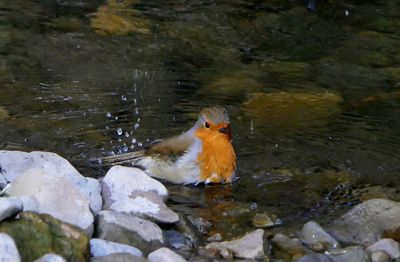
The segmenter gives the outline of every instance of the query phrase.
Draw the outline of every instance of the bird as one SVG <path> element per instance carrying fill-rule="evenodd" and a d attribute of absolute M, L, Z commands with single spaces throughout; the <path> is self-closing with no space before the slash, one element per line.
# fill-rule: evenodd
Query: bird
<path fill-rule="evenodd" d="M 234 148 L 232 144 L 232 132 L 229 117 L 226 108 L 219 106 L 205 107 L 199 112 L 198 119 L 191 128 L 179 135 L 162 140 L 150 145 L 148 148 L 137 151 L 125 153 L 118 155 L 104 157 L 101 162 L 105 165 L 129 164 L 141 168 L 150 176 L 176 184 L 192 184 L 197 185 L 201 183 L 207 184 L 212 183 L 220 183 L 225 184 L 232 183 L 236 177 L 236 156 Z"/>

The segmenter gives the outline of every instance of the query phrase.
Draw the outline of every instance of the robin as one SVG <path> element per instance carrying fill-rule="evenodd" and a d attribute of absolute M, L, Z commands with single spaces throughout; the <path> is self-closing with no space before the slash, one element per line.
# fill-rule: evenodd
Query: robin
<path fill-rule="evenodd" d="M 199 114 L 198 119 L 191 129 L 181 134 L 158 142 L 143 150 L 103 158 L 103 164 L 111 165 L 127 163 L 143 168 L 150 176 L 162 179 L 170 182 L 179 184 L 220 183 L 231 183 L 235 177 L 236 161 L 236 157 L 234 149 L 231 142 L 232 138 L 230 123 L 227 111 L 224 107 L 208 107 L 201 110 Z"/>

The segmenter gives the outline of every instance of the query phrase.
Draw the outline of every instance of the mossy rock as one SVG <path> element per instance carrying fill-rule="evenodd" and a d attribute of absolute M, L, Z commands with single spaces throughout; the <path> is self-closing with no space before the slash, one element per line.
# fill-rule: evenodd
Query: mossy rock
<path fill-rule="evenodd" d="M 38 214 L 31 212 L 24 212 L 19 215 L 18 219 L 9 221 L 5 221 L 0 224 L 0 231 L 8 234 L 14 239 L 23 261 L 33 261 L 48 253 L 55 253 L 63 257 L 68 261 L 87 261 L 89 254 L 89 237 L 80 229 L 74 226 L 62 222 L 46 214 Z"/>
<path fill-rule="evenodd" d="M 246 111 L 254 120 L 255 124 L 261 124 L 270 126 L 281 130 L 281 128 L 293 128 L 293 129 L 325 125 L 330 118 L 339 115 L 341 112 L 340 104 L 342 100 L 341 96 L 330 92 L 308 93 L 275 92 L 273 93 L 254 93 L 244 104 Z"/>

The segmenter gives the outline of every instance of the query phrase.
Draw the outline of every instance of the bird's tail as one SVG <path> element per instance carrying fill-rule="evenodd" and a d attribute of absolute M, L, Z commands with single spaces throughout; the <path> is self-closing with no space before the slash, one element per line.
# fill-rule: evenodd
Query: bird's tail
<path fill-rule="evenodd" d="M 133 165 L 136 161 L 145 156 L 145 150 L 139 150 L 133 152 L 125 153 L 117 155 L 109 156 L 100 159 L 101 164 L 105 166 L 109 166 L 127 164 Z"/>

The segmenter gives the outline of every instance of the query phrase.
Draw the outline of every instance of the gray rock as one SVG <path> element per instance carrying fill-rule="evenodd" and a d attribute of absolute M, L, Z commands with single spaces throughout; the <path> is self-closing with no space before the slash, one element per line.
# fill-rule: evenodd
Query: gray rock
<path fill-rule="evenodd" d="M 94 238 L 90 240 L 90 246 L 91 256 L 96 257 L 106 256 L 111 254 L 118 253 L 128 253 L 135 256 L 142 256 L 142 252 L 138 249 L 134 247 L 127 245 L 101 239 Z"/>
<path fill-rule="evenodd" d="M 185 262 L 186 260 L 182 257 L 171 250 L 167 248 L 164 247 L 154 251 L 148 255 L 148 260 L 151 262 Z"/>
<path fill-rule="evenodd" d="M 89 207 L 89 200 L 68 180 L 64 178 L 51 175 L 39 169 L 31 169 L 17 177 L 11 184 L 8 190 L 8 194 L 11 196 L 27 196 L 28 198 L 22 198 L 24 203 L 24 211 L 31 211 L 48 214 L 62 221 L 78 226 L 87 232 L 89 236 L 93 233 L 93 223 L 94 219 Z"/>
<path fill-rule="evenodd" d="M 239 258 L 252 259 L 261 259 L 265 257 L 264 248 L 264 230 L 260 229 L 254 231 L 247 234 L 241 238 L 236 240 L 220 242 L 216 242 L 210 243 L 206 245 L 206 249 L 215 249 L 222 250 L 227 249 L 232 251 L 234 256 Z"/>
<path fill-rule="evenodd" d="M 127 253 L 115 253 L 105 256 L 99 257 L 95 257 L 91 258 L 90 262 L 146 262 L 149 260 L 145 259 L 147 258 L 135 256 Z"/>
<path fill-rule="evenodd" d="M 155 193 L 149 192 L 134 191 L 130 196 L 123 196 L 119 199 L 111 204 L 108 209 L 118 212 L 122 212 L 129 213 L 141 217 L 150 219 L 156 222 L 167 223 L 175 223 L 179 221 L 179 216 L 165 205 L 161 198 Z"/>
<path fill-rule="evenodd" d="M 24 172 L 30 169 L 39 169 L 53 176 L 64 178 L 68 180 L 77 187 L 78 190 L 89 199 L 91 211 L 95 214 L 101 210 L 102 206 L 102 199 L 100 193 L 101 190 L 99 182 L 93 178 L 87 178 L 83 176 L 66 160 L 55 153 L 35 151 L 29 153 L 25 152 L 0 150 L 0 174 L 6 178 L 7 180 L 11 182 Z M 0 188 L 4 187 L 5 185 L 0 184 Z"/>
<path fill-rule="evenodd" d="M 165 243 L 167 246 L 172 248 L 176 250 L 184 248 L 190 248 L 192 247 L 192 243 L 182 234 L 179 232 L 175 230 L 164 230 L 163 233 Z"/>
<path fill-rule="evenodd" d="M 308 254 L 302 257 L 295 262 L 334 262 L 334 260 L 327 256 L 328 255 L 313 253 L 315 254 Z"/>
<path fill-rule="evenodd" d="M 322 246 L 324 250 L 325 249 L 329 249 L 336 248 L 340 247 L 339 243 L 324 230 L 319 224 L 314 221 L 308 221 L 303 227 L 300 233 L 300 240 L 307 245 L 307 246 L 316 251 L 323 251 L 321 250 L 316 250 L 315 247 L 320 246 Z"/>
<path fill-rule="evenodd" d="M 50 254 L 47 254 L 34 261 L 35 262 L 65 262 L 66 260 L 62 257 L 58 255 L 53 253 L 48 253 Z"/>
<path fill-rule="evenodd" d="M 158 181 L 150 177 L 143 171 L 137 168 L 129 167 L 117 166 L 113 166 L 107 173 L 102 182 L 102 193 L 104 201 L 107 206 L 118 200 L 131 196 L 135 191 L 152 192 L 159 195 L 164 201 L 168 196 L 168 192 L 164 185 Z"/>
<path fill-rule="evenodd" d="M 389 239 L 385 238 L 387 239 L 382 239 L 373 244 L 366 248 L 367 253 L 371 254 L 372 252 L 380 250 L 381 251 L 383 251 L 390 255 L 390 257 L 394 259 L 400 257 L 400 245 L 398 242 L 391 239 Z"/>
<path fill-rule="evenodd" d="M 271 240 L 272 245 L 273 243 L 274 248 L 272 249 L 275 257 L 277 257 L 286 260 L 294 260 L 299 258 L 307 254 L 312 253 L 312 251 L 302 245 L 302 243 L 297 239 L 292 239 L 282 234 L 278 233 Z"/>
<path fill-rule="evenodd" d="M 0 221 L 4 220 L 4 219 L 14 215 L 19 212 L 23 210 L 22 202 L 20 199 L 16 198 L 10 198 L 0 197 Z"/>
<path fill-rule="evenodd" d="M 157 225 L 149 221 L 124 213 L 120 213 L 108 210 L 102 210 L 96 217 L 97 222 L 95 235 L 99 238 L 129 245 L 139 248 L 142 252 L 146 254 L 162 246 L 164 242 L 162 231 Z"/>
<path fill-rule="evenodd" d="M 4 233 L 0 233 L 0 261 L 15 262 L 20 262 L 21 258 L 15 243 L 13 239 L 8 235 Z"/>
<path fill-rule="evenodd" d="M 390 260 L 390 255 L 385 252 L 380 250 L 376 250 L 378 251 L 375 251 L 370 254 L 371 258 L 371 262 L 389 262 Z"/>
<path fill-rule="evenodd" d="M 325 254 L 331 258 L 334 262 L 347 262 L 351 261 L 358 262 L 369 262 L 370 260 L 368 254 L 364 251 L 363 247 L 357 246 L 351 246 L 346 248 L 338 249 L 333 249 L 325 252 Z"/>
<path fill-rule="evenodd" d="M 189 221 L 200 233 L 205 234 L 209 231 L 212 226 L 212 223 L 204 218 L 200 217 L 192 216 L 194 215 L 189 215 L 187 218 Z"/>
<path fill-rule="evenodd" d="M 397 234 L 400 227 L 400 203 L 385 199 L 371 199 L 360 204 L 351 209 L 351 210 L 339 218 L 335 220 L 327 227 L 327 231 L 336 239 L 347 244 L 358 244 L 366 246 L 370 245 L 381 239 L 383 235 L 389 232 L 393 234 Z"/>

